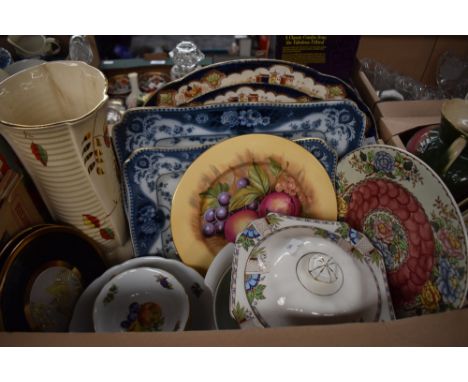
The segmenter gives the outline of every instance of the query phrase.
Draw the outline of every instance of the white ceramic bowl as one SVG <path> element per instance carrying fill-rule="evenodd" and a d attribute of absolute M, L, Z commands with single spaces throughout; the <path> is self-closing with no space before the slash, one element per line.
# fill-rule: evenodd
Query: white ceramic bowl
<path fill-rule="evenodd" d="M 184 329 L 189 316 L 189 300 L 184 288 L 174 276 L 163 270 L 145 267 L 128 270 L 111 279 L 101 290 L 95 301 L 93 313 L 95 332 L 150 331 L 179 331 Z"/>

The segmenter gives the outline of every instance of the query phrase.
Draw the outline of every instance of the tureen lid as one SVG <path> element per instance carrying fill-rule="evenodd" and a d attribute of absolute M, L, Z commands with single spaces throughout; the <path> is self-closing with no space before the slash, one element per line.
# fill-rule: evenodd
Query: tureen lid
<path fill-rule="evenodd" d="M 276 326 L 330 323 L 356 321 L 374 321 L 379 316 L 381 307 L 379 286 L 373 269 L 362 259 L 363 255 L 347 241 L 335 234 L 319 228 L 299 225 L 282 228 L 267 235 L 254 246 L 249 254 L 244 273 L 244 286 L 247 298 L 255 315 L 264 326 Z"/>

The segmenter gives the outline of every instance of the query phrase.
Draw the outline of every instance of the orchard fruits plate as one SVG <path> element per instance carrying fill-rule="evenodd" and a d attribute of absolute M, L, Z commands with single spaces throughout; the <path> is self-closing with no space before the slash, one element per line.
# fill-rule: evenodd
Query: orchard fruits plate
<path fill-rule="evenodd" d="M 173 197 L 171 215 L 171 227 L 175 246 L 183 262 L 205 273 L 214 257 L 228 242 L 234 242 L 237 236 L 251 221 L 264 216 L 269 212 L 279 212 L 287 215 L 311 217 L 327 220 L 336 220 L 337 212 L 336 195 L 329 176 L 318 160 L 304 148 L 286 139 L 270 135 L 250 134 L 229 139 L 214 146 L 199 156 L 187 170 L 180 181 Z"/>
<path fill-rule="evenodd" d="M 274 214 L 267 214 L 266 218 L 255 220 L 237 237 L 232 272 L 230 307 L 231 314 L 242 328 L 253 326 L 270 327 L 296 325 L 386 321 L 395 318 L 389 293 L 384 264 L 381 254 L 374 247 L 365 236 L 350 227 L 345 223 L 320 221 Z"/>
<path fill-rule="evenodd" d="M 367 235 L 384 257 L 390 289 L 397 317 L 404 317 L 448 310 L 461 307 L 465 299 L 467 287 L 468 238 L 461 214 L 450 192 L 434 171 L 418 158 L 401 149 L 382 145 L 371 145 L 356 150 L 345 157 L 339 162 L 337 172 L 337 187 L 339 211 L 339 217 L 351 226 Z"/>

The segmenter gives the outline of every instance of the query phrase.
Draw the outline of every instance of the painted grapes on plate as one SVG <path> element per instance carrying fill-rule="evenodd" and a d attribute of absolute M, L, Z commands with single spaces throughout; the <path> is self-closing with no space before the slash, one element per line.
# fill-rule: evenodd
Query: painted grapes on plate
<path fill-rule="evenodd" d="M 300 216 L 302 209 L 302 205 L 307 202 L 308 197 L 302 192 L 295 179 L 287 173 L 287 165 L 284 169 L 281 164 L 270 157 L 267 163 L 255 163 L 239 166 L 224 174 L 209 188 L 200 194 L 201 200 L 201 229 L 204 237 L 209 238 L 215 236 L 221 237 L 230 242 L 235 242 L 236 237 L 250 222 L 271 212 L 275 212 L 291 216 Z"/>

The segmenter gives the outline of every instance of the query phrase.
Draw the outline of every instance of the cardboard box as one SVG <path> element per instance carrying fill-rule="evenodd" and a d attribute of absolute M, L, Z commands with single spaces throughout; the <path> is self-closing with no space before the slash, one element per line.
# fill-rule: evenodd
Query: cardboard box
<path fill-rule="evenodd" d="M 439 58 L 444 52 L 449 52 L 460 57 L 468 56 L 468 36 L 363 36 L 361 38 L 357 54 L 357 59 L 367 58 L 371 58 L 386 65 L 391 69 L 400 73 L 406 75 L 427 85 L 436 85 L 436 80 L 437 66 Z"/>
<path fill-rule="evenodd" d="M 211 331 L 200 331 L 167 333 L 0 333 L 0 346 L 7 346 L 468 346 L 468 309 L 460 310 L 405 319 L 382 323 L 357 323 L 340 325 L 289 327 L 282 328 Z M 361 39 L 358 57 L 372 57 L 405 74 L 421 80 L 426 72 L 426 67 L 437 44 L 443 40 L 431 36 L 425 37 L 379 37 L 366 37 Z M 355 77 L 361 81 L 354 81 L 365 102 L 373 107 L 379 100 L 369 81 L 362 72 L 357 71 Z M 416 116 L 384 115 L 383 118 L 389 132 L 387 143 L 401 142 L 400 133 L 392 136 L 393 128 L 403 129 L 401 118 L 406 119 L 406 123 Z"/>
<path fill-rule="evenodd" d="M 440 122 L 441 108 L 444 100 L 419 100 L 397 101 L 381 101 L 376 91 L 365 74 L 360 70 L 356 70 L 354 77 L 354 84 L 361 95 L 365 103 L 371 108 L 376 120 L 379 137 L 386 143 L 401 147 L 402 143 L 395 137 L 408 131 L 430 125 L 434 125 Z"/>
<path fill-rule="evenodd" d="M 5 346 L 468 346 L 468 310 L 458 310 L 438 314 L 434 314 L 382 323 L 359 323 L 336 325 L 326 325 L 291 327 L 262 329 L 258 328 L 239 330 L 141 333 L 0 333 L 0 345 Z"/>
<path fill-rule="evenodd" d="M 26 189 L 21 176 L 12 170 L 9 170 L 0 182 L 0 248 L 10 238 L 24 229 L 45 222 L 35 205 Z"/>
<path fill-rule="evenodd" d="M 436 126 L 440 121 L 440 117 L 428 117 L 423 116 L 419 117 L 397 118 L 385 117 L 380 119 L 379 124 L 379 132 L 382 139 L 387 144 L 391 138 L 405 134 L 411 135 L 412 130 L 415 132 L 419 129 L 428 126 Z M 407 141 L 410 137 L 409 136 L 402 141 Z"/>

